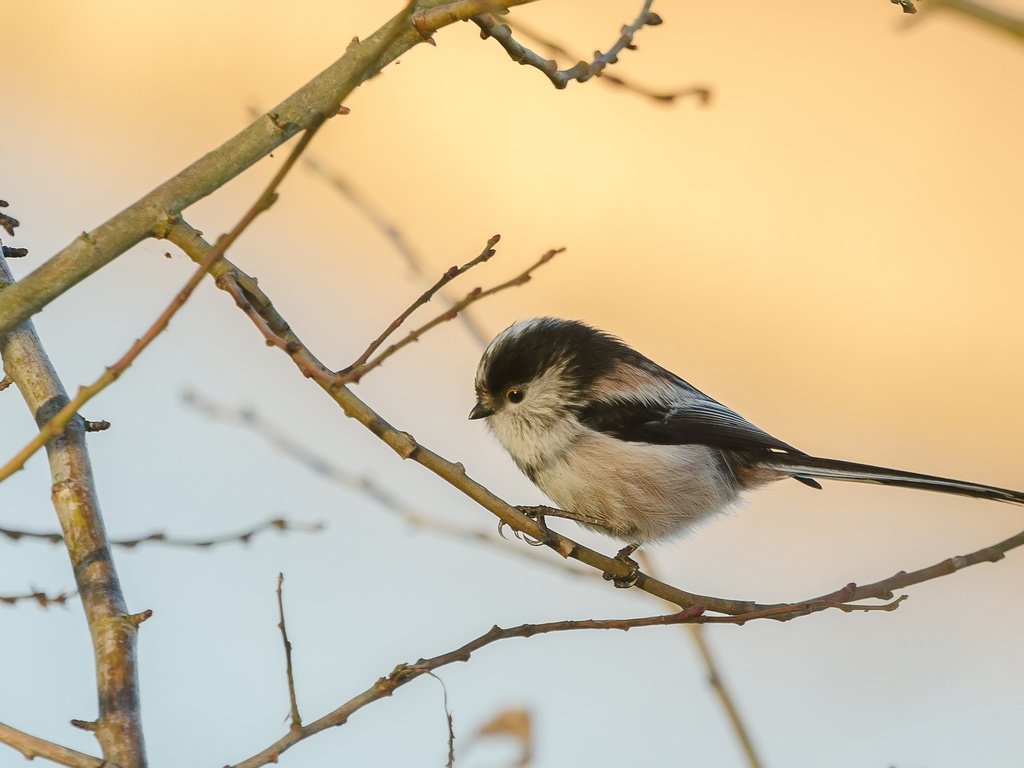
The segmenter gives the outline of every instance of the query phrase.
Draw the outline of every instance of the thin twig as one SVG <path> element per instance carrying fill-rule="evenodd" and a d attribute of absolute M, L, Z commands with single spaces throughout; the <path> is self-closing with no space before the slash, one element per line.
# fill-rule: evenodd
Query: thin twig
<path fill-rule="evenodd" d="M 334 386 L 340 386 L 350 383 L 358 383 L 362 377 L 379 366 L 391 356 L 410 344 L 419 340 L 419 338 L 433 328 L 456 317 L 459 312 L 474 303 L 504 290 L 523 285 L 531 279 L 532 273 L 566 249 L 563 248 L 549 250 L 521 273 L 511 279 L 487 289 L 475 288 L 449 309 L 413 331 L 397 343 L 391 345 L 375 357 L 364 363 L 338 372 L 335 378 Z"/>
<path fill-rule="evenodd" d="M 259 753 L 237 764 L 232 768 L 255 768 L 277 761 L 282 753 L 301 741 L 329 728 L 344 725 L 352 714 L 368 704 L 393 694 L 395 690 L 417 678 L 449 664 L 468 661 L 473 653 L 497 641 L 513 638 L 528 638 L 545 633 L 585 630 L 616 630 L 627 631 L 632 628 L 670 625 L 702 620 L 700 608 L 693 608 L 673 614 L 626 619 L 586 620 L 570 620 L 537 624 L 525 624 L 508 628 L 495 627 L 453 651 L 409 664 L 400 664 L 388 675 L 377 680 L 372 686 L 322 717 L 298 729 L 294 729 Z"/>
<path fill-rule="evenodd" d="M 690 97 L 695 98 L 704 106 L 710 103 L 712 95 L 711 88 L 704 86 L 688 86 L 666 91 L 656 90 L 606 70 L 600 74 L 599 82 L 618 87 L 658 102 L 671 103 L 681 98 Z M 550 54 L 572 60 L 580 60 L 580 56 L 536 30 L 510 15 L 504 18 L 504 22 L 515 33 L 532 40 Z M 510 44 L 517 44 L 514 38 Z"/>
<path fill-rule="evenodd" d="M 278 627 L 282 637 L 286 661 L 286 671 L 289 697 L 291 730 L 301 729 L 302 725 L 301 717 L 298 708 L 294 680 L 292 660 L 292 646 L 288 638 L 283 605 L 283 587 L 284 577 L 282 572 L 278 576 L 276 593 L 279 613 L 279 622 Z"/>
<path fill-rule="evenodd" d="M 3 391 L 13 384 L 13 380 L 9 375 L 4 375 L 2 379 L 0 379 L 0 391 Z"/>
<path fill-rule="evenodd" d="M 183 287 L 147 331 L 131 345 L 127 352 L 92 384 L 80 388 L 76 396 L 40 427 L 39 433 L 20 451 L 0 469 L 0 482 L 22 468 L 27 460 L 43 446 L 61 434 L 83 405 L 120 377 L 134 361 L 168 325 L 173 317 L 184 305 L 212 265 L 237 239 L 259 215 L 273 204 L 277 196 L 276 190 L 323 123 L 322 119 L 311 124 L 265 189 L 231 231 L 220 238 Z"/>
<path fill-rule="evenodd" d="M 273 530 L 284 532 L 318 532 L 323 530 L 323 524 L 318 522 L 309 524 L 294 523 L 282 518 L 276 518 L 236 533 L 230 533 L 208 538 L 190 538 L 173 536 L 163 531 L 154 532 L 140 537 L 109 540 L 111 545 L 130 549 L 146 543 L 155 543 L 173 547 L 190 548 L 207 548 L 230 543 L 248 544 L 254 537 L 266 531 Z M 35 539 L 57 544 L 63 542 L 64 538 L 60 532 L 38 532 L 0 527 L 0 535 L 15 541 L 23 539 Z"/>
<path fill-rule="evenodd" d="M 461 266 L 452 266 L 428 289 L 394 319 L 389 325 L 345 371 L 348 372 L 365 365 L 371 356 L 404 322 L 415 310 L 429 302 L 434 295 L 450 282 L 479 264 L 487 262 L 495 253 L 494 247 L 500 240 L 500 235 L 497 234 L 489 238 L 483 251 L 475 258 Z"/>
<path fill-rule="evenodd" d="M 447 688 L 442 678 L 435 673 L 429 672 L 429 676 L 436 680 L 442 689 L 443 697 L 443 707 L 446 719 L 448 738 L 447 742 L 448 746 L 446 768 L 454 768 L 455 760 L 455 736 L 453 722 L 453 717 L 450 711 Z"/>
<path fill-rule="evenodd" d="M 516 41 L 513 37 L 509 26 L 496 20 L 490 13 L 474 16 L 472 20 L 481 30 L 482 38 L 492 37 L 500 44 L 514 62 L 540 70 L 556 88 L 563 89 L 571 82 L 576 81 L 582 83 L 601 74 L 608 65 L 616 63 L 621 52 L 626 49 L 634 49 L 633 39 L 637 32 L 645 26 L 657 26 L 663 22 L 659 15 L 651 11 L 653 0 L 645 0 L 640 12 L 632 23 L 622 27 L 618 40 L 604 53 L 597 51 L 590 62 L 580 61 L 572 67 L 560 71 L 556 61 L 545 59 Z"/>
<path fill-rule="evenodd" d="M 77 594 L 77 592 L 64 593 L 64 592 L 54 595 L 47 595 L 46 593 L 38 591 L 31 592 L 18 595 L 0 595 L 0 603 L 10 605 L 30 601 L 35 603 L 42 608 L 47 609 L 53 605 L 66 605 L 69 600 Z"/>
<path fill-rule="evenodd" d="M 113 768 L 110 764 L 98 758 L 31 735 L 0 722 L 0 742 L 8 745 L 20 752 L 28 761 L 39 757 L 70 768 Z"/>
<path fill-rule="evenodd" d="M 890 0 L 891 3 L 899 6 L 904 14 L 916 14 L 917 10 L 914 4 L 914 0 Z"/>

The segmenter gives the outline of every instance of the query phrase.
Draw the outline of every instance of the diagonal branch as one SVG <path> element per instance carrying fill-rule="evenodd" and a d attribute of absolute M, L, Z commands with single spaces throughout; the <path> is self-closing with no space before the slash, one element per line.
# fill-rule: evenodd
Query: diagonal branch
<path fill-rule="evenodd" d="M 129 615 L 107 541 L 85 439 L 83 420 L 75 415 L 61 435 L 47 446 L 52 480 L 52 498 L 65 540 L 93 643 L 99 715 L 94 732 L 106 760 L 123 768 L 145 768 L 146 760 L 141 721 L 136 654 L 137 628 L 143 617 Z M 69 399 L 30 322 L 26 322 L 0 339 L 0 348 L 6 373 L 14 380 L 37 422 L 43 423 Z M 0 260 L 0 283 L 9 284 L 13 279 L 4 261 Z"/>
<path fill-rule="evenodd" d="M 444 27 L 492 9 L 520 5 L 533 0 L 418 0 L 412 13 L 404 9 L 368 38 L 352 43 L 341 58 L 265 115 L 103 224 L 83 235 L 0 295 L 0 335 L 7 332 L 67 290 L 148 237 L 161 236 L 167 222 L 250 167 L 292 137 L 338 111 L 339 106 L 354 89 L 411 48 L 430 39 L 432 34 Z"/>
<path fill-rule="evenodd" d="M 65 747 L 29 734 L 0 722 L 0 743 L 6 744 L 19 751 L 28 761 L 39 757 L 70 768 L 113 768 L 109 763 L 96 757 Z"/>

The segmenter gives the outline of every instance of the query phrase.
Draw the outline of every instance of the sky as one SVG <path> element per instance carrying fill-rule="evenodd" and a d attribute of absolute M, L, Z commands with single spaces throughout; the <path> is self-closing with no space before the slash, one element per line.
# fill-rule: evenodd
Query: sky
<path fill-rule="evenodd" d="M 615 71 L 655 90 L 706 84 L 713 101 L 661 104 L 597 81 L 556 91 L 539 72 L 516 65 L 467 23 L 443 30 L 360 88 L 316 138 L 309 155 L 353 184 L 414 246 L 425 274 L 416 274 L 371 220 L 303 167 L 231 252 L 321 360 L 341 369 L 437 275 L 475 256 L 492 233 L 503 235 L 496 257 L 455 284 L 455 292 L 507 280 L 552 246 L 567 248 L 528 284 L 477 305 L 474 317 L 489 334 L 538 314 L 584 319 L 614 333 L 771 433 L 810 453 L 1024 489 L 1021 323 L 1024 46 L 948 13 L 904 15 L 890 2 L 780 3 L 654 3 L 666 23 L 642 31 Z M 493 516 L 417 466 L 404 464 L 271 350 L 225 294 L 207 282 L 129 372 L 83 411 L 114 426 L 89 442 L 107 529 L 114 539 L 161 530 L 185 538 L 238 532 L 273 517 L 327 526 L 322 533 L 271 534 L 209 550 L 145 546 L 114 552 L 130 610 L 154 610 L 138 636 L 143 715 L 151 766 L 225 765 L 255 754 L 285 732 L 288 704 L 274 590 L 281 571 L 301 714 L 307 722 L 334 708 L 404 661 L 447 652 L 497 624 L 646 615 L 663 609 L 645 594 L 566 574 L 553 555 L 497 538 Z M 6 3 L 2 197 L 23 225 L 8 243 L 31 251 L 11 268 L 21 276 L 232 135 L 336 59 L 353 36 L 368 37 L 401 3 L 138 3 L 42 4 Z M 1024 554 L 1004 559 L 915 587 L 898 610 L 711 627 L 706 634 L 767 766 L 1017 766 L 1023 705 L 1019 599 Z M 687 635 L 674 627 L 509 639 L 443 671 L 461 766 L 512 764 L 517 745 L 471 735 L 500 712 L 521 707 L 532 713 L 536 765 L 745 765 Z M 750 496 L 736 510 L 648 553 L 661 578 L 688 591 L 766 602 L 801 599 L 975 550 L 1021 531 L 1024 512 L 1007 505 L 857 485 L 780 483 Z M 444 324 L 357 385 L 358 396 L 513 504 L 545 501 L 469 413 L 480 346 L 459 322 Z M 68 390 L 92 381 L 146 329 L 191 273 L 191 262 L 168 243 L 146 241 L 60 298 L 33 320 Z M 95 755 L 95 742 L 67 722 L 96 716 L 91 650 L 79 605 L 0 607 L 0 721 Z M 282 756 L 281 765 L 437 766 L 448 752 L 441 687 L 422 678 Z M 250 430 L 209 417 L 183 401 L 187 391 L 229 409 L 249 408 L 329 464 L 381 484 L 420 514 L 490 536 L 498 546 L 484 546 L 405 524 L 362 492 L 331 483 Z M 516 10 L 513 17 L 582 53 L 609 46 L 640 4 L 546 0 Z M 74 587 L 65 554 L 54 545 L 0 540 L 0 595 Z M 45 460 L 39 455 L 0 488 L 0 527 L 54 530 Z M 281 150 L 185 213 L 211 239 L 233 226 L 287 154 Z M 11 455 L 32 436 L 32 420 L 13 388 L 0 395 L 0 454 Z M 564 523 L 555 528 L 609 554 L 621 545 Z M 19 753 L 0 748 L 0 768 L 23 764 Z"/>

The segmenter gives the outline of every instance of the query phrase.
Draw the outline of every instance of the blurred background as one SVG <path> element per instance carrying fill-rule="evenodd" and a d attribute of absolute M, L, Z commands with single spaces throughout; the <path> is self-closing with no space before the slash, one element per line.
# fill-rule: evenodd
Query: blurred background
<path fill-rule="evenodd" d="M 439 273 L 478 254 L 489 235 L 502 233 L 498 256 L 454 285 L 456 293 L 507 279 L 555 245 L 568 249 L 524 286 L 476 306 L 475 317 L 489 335 L 537 313 L 584 319 L 613 332 L 775 435 L 808 452 L 1023 489 L 1022 226 L 1024 46 L 953 14 L 904 15 L 890 2 L 779 3 L 656 3 L 665 24 L 643 30 L 614 72 L 659 91 L 707 84 L 714 100 L 661 104 L 597 81 L 556 91 L 539 72 L 518 66 L 468 23 L 447 28 L 357 91 L 317 138 L 309 155 L 353 184 L 413 244 L 428 277 L 418 277 L 377 227 L 319 176 L 299 167 L 229 256 L 259 281 L 303 339 L 330 366 L 342 368 Z M 326 524 L 323 534 L 273 534 L 207 551 L 146 545 L 114 552 L 131 610 L 154 609 L 140 636 L 143 713 L 152 766 L 234 764 L 285 733 L 288 704 L 274 590 L 281 570 L 301 710 L 307 722 L 327 712 L 403 662 L 448 651 L 497 624 L 650 614 L 663 608 L 644 595 L 523 559 L 520 541 L 487 548 L 406 525 L 363 493 L 331 484 L 250 431 L 206 416 L 182 400 L 191 391 L 228 409 L 249 408 L 333 465 L 382 484 L 420 513 L 496 537 L 492 516 L 378 442 L 270 349 L 228 298 L 208 281 L 131 371 L 83 412 L 114 426 L 89 440 L 108 532 L 114 538 L 160 531 L 197 538 L 239 531 L 272 517 Z M 21 276 L 246 125 L 250 108 L 269 109 L 397 12 L 400 2 L 223 2 L 44 4 L 7 0 L 4 41 L 3 197 L 23 226 L 6 243 L 31 250 L 13 269 Z M 710 627 L 707 634 L 767 766 L 1019 766 L 1023 705 L 1020 594 L 1024 554 L 1005 559 L 916 587 L 896 613 L 822 614 L 783 624 Z M 444 670 L 460 766 L 514 765 L 520 748 L 513 740 L 471 738 L 474 731 L 510 707 L 531 712 L 534 766 L 631 764 L 743 767 L 745 762 L 683 629 L 557 634 L 503 642 Z M 1011 506 L 864 486 L 777 484 L 685 538 L 650 551 L 662 578 L 692 592 L 763 601 L 797 600 L 971 551 L 1019 532 L 1024 512 Z M 466 421 L 480 346 L 456 321 L 440 328 L 365 379 L 356 392 L 389 419 L 515 504 L 544 501 L 478 423 Z M 34 322 L 69 391 L 93 380 L 148 326 L 193 270 L 167 242 L 145 242 L 49 306 Z M 95 754 L 95 741 L 66 722 L 96 716 L 91 647 L 78 603 L 62 608 L 0 607 L 0 721 Z M 435 766 L 447 756 L 442 690 L 424 678 L 281 756 L 284 765 Z M 513 16 L 583 54 L 610 45 L 641 3 L 550 0 L 517 9 Z M 74 587 L 60 546 L 0 540 L 0 595 Z M 212 239 L 234 225 L 287 153 L 281 150 L 185 214 Z M 0 527 L 54 530 L 42 455 L 0 488 Z M 0 396 L 0 453 L 8 457 L 32 435 L 32 420 L 14 389 Z M 620 544 L 556 523 L 556 528 L 610 554 Z M 23 764 L 20 754 L 3 747 L 0 766 Z"/>

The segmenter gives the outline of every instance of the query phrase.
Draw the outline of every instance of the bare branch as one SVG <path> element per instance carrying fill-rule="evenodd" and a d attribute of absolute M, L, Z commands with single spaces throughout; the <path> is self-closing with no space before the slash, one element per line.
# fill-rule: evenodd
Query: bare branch
<path fill-rule="evenodd" d="M 0 469 L 0 482 L 22 468 L 27 460 L 38 450 L 63 432 L 67 424 L 76 417 L 79 409 L 96 395 L 119 378 L 156 337 L 165 330 L 173 317 L 187 301 L 212 265 L 256 218 L 273 204 L 277 196 L 276 190 L 322 124 L 314 120 L 265 189 L 231 231 L 219 239 L 184 286 L 143 336 L 136 340 L 121 358 L 90 385 L 80 388 L 76 396 L 42 425 L 38 434 L 20 451 Z"/>
<path fill-rule="evenodd" d="M 122 768 L 145 768 L 146 760 L 141 720 L 136 657 L 137 624 L 128 613 L 104 529 L 81 418 L 73 413 L 65 431 L 47 446 L 52 482 L 52 499 L 63 534 L 93 643 L 99 716 L 95 733 L 106 761 Z M 69 399 L 29 320 L 0 339 L 0 348 L 6 373 L 14 380 L 37 422 L 44 422 Z M 9 283 L 12 279 L 5 262 L 0 259 L 0 283 Z"/>
<path fill-rule="evenodd" d="M 66 593 L 61 593 L 52 596 L 39 591 L 35 591 L 18 595 L 0 595 L 0 603 L 12 605 L 22 602 L 32 601 L 42 608 L 47 609 L 53 605 L 66 605 L 69 600 L 77 594 L 76 592 Z"/>
<path fill-rule="evenodd" d="M 370 37 L 352 43 L 342 57 L 276 107 L 224 143 L 91 232 L 84 234 L 19 282 L 0 294 L 0 336 L 45 306 L 49 302 L 147 237 L 161 237 L 168 220 L 219 188 L 297 134 L 338 111 L 339 106 L 354 89 L 411 48 L 430 39 L 436 30 L 489 10 L 520 5 L 533 0 L 418 0 L 412 14 L 403 9 Z"/>
<path fill-rule="evenodd" d="M 396 317 L 388 326 L 345 371 L 348 372 L 365 365 L 371 356 L 404 322 L 415 310 L 429 302 L 434 295 L 450 282 L 474 267 L 489 260 L 495 253 L 494 247 L 500 240 L 500 235 L 497 234 L 488 239 L 486 246 L 478 256 L 460 267 L 456 266 L 451 267 L 439 278 L 437 282 L 426 291 Z"/>
<path fill-rule="evenodd" d="M 4 257 L 9 259 L 14 258 L 23 258 L 28 256 L 28 249 L 23 247 L 13 247 L 4 245 L 2 248 L 2 254 Z"/>
<path fill-rule="evenodd" d="M 6 390 L 13 382 L 10 376 L 4 375 L 2 379 L 0 379 L 0 391 Z"/>
<path fill-rule="evenodd" d="M 706 673 L 708 682 L 729 722 L 736 740 L 738 741 L 746 759 L 749 768 L 762 768 L 763 764 L 759 756 L 749 731 L 740 714 L 739 709 L 720 672 L 707 640 L 704 628 L 701 624 L 686 624 L 685 628 L 703 663 Z M 652 561 L 641 552 L 637 555 L 647 573 L 655 574 Z"/>
<path fill-rule="evenodd" d="M 0 722 L 0 742 L 8 745 L 22 753 L 28 761 L 38 757 L 72 768 L 114 768 L 105 761 L 98 758 L 54 743 L 31 735 Z"/>
<path fill-rule="evenodd" d="M 696 98 L 703 106 L 710 103 L 712 95 L 711 88 L 704 86 L 689 86 L 666 91 L 655 90 L 609 71 L 603 71 L 600 75 L 599 82 L 618 87 L 658 102 L 671 103 L 681 98 L 690 97 Z M 504 20 L 506 25 L 514 32 L 533 41 L 553 56 L 558 56 L 572 60 L 581 60 L 580 55 L 570 51 L 564 46 L 509 15 Z M 526 58 L 528 49 L 523 48 L 518 54 Z M 518 42 L 510 38 L 510 45 L 520 46 Z"/>
<path fill-rule="evenodd" d="M 903 13 L 908 14 L 916 14 L 917 10 L 913 0 L 889 0 L 892 4 L 900 6 Z"/>
<path fill-rule="evenodd" d="M 344 725 L 352 714 L 368 704 L 393 694 L 395 690 L 417 678 L 449 664 L 468 661 L 473 653 L 497 641 L 512 638 L 528 638 L 545 633 L 585 630 L 627 630 L 640 627 L 672 625 L 701 620 L 701 608 L 693 608 L 673 614 L 627 619 L 559 621 L 540 624 L 525 624 L 509 628 L 494 626 L 490 630 L 453 651 L 409 664 L 400 664 L 388 675 L 379 679 L 372 686 L 321 718 L 299 729 L 294 729 L 259 753 L 237 764 L 231 768 L 254 768 L 278 761 L 280 755 L 299 742 L 329 728 Z"/>
<path fill-rule="evenodd" d="M 288 638 L 283 605 L 283 584 L 284 578 L 283 573 L 279 573 L 276 592 L 279 614 L 279 620 L 278 627 L 282 637 L 286 661 L 286 671 L 289 697 L 291 730 L 301 729 L 302 725 L 301 717 L 298 708 L 295 690 L 292 660 L 292 646 Z"/>
<path fill-rule="evenodd" d="M 475 288 L 448 310 L 411 332 L 399 342 L 391 345 L 371 360 L 360 365 L 353 366 L 338 372 L 333 386 L 339 386 L 350 383 L 357 383 L 369 372 L 378 367 L 391 356 L 409 344 L 418 341 L 420 337 L 433 328 L 456 317 L 458 313 L 473 303 L 510 288 L 523 285 L 530 280 L 534 271 L 548 262 L 558 254 L 564 251 L 564 247 L 547 251 L 540 258 L 521 273 L 511 279 L 487 289 Z M 466 267 L 483 258 L 482 254 Z"/>
<path fill-rule="evenodd" d="M 501 45 L 512 60 L 520 64 L 538 69 L 547 77 L 556 88 L 563 89 L 573 80 L 582 83 L 594 77 L 600 76 L 606 67 L 617 62 L 619 54 L 626 49 L 634 49 L 633 39 L 637 32 L 645 26 L 656 26 L 662 23 L 660 16 L 650 10 L 654 0 L 645 0 L 641 11 L 633 22 L 622 27 L 619 39 L 604 53 L 597 51 L 592 61 L 579 61 L 575 66 L 559 71 L 557 62 L 545 59 L 516 41 L 508 25 L 497 21 L 490 12 L 473 17 L 472 21 L 479 27 L 483 38 L 492 37 Z"/>
<path fill-rule="evenodd" d="M 251 539 L 265 531 L 274 530 L 282 532 L 320 532 L 324 527 L 322 523 L 302 524 L 293 522 L 280 518 L 275 518 L 242 531 L 208 538 L 175 537 L 163 531 L 154 532 L 140 537 L 116 539 L 110 541 L 110 545 L 131 549 L 141 544 L 155 543 L 173 547 L 188 548 L 208 548 L 224 544 L 235 543 L 248 544 Z M 26 539 L 42 540 L 56 544 L 63 542 L 63 535 L 57 532 L 37 532 L 0 527 L 0 535 L 15 541 Z"/>

